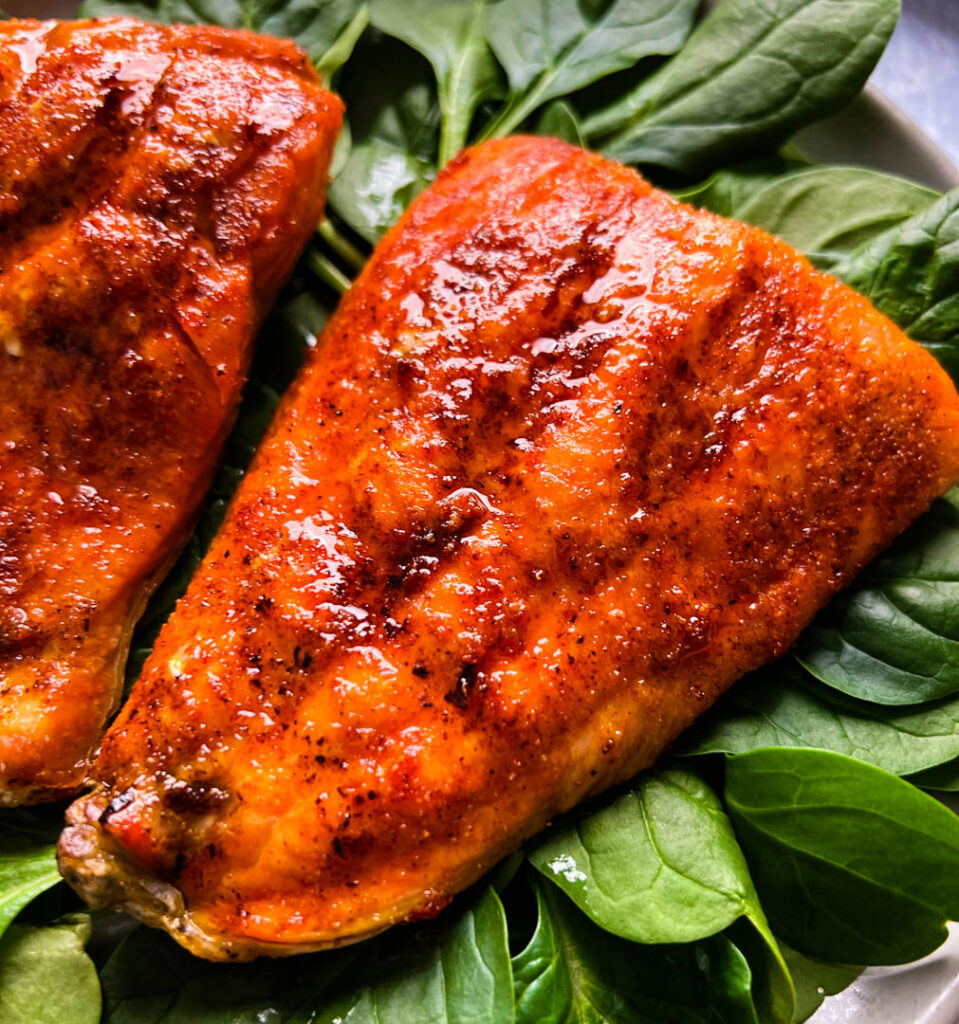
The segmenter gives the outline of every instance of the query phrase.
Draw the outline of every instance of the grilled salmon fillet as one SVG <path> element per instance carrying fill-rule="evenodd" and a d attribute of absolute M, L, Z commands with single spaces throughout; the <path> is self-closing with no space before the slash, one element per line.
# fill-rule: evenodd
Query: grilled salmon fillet
<path fill-rule="evenodd" d="M 130 19 L 83 22 L 0 21 L 0 446 L 0 803 L 18 804 L 75 792 L 117 699 L 132 627 L 155 583 L 184 542 L 238 405 L 255 328 L 319 217 L 341 102 L 322 88 L 306 57 L 290 43 L 217 29 L 148 26 Z"/>
<path fill-rule="evenodd" d="M 781 654 L 829 597 L 959 476 L 959 397 L 937 363 L 864 300 L 761 231 L 689 208 L 652 188 L 631 170 L 557 141 L 515 137 L 485 144 L 456 158 L 383 241 L 327 329 L 323 343 L 287 396 L 208 556 L 167 625 L 95 763 L 96 789 L 73 805 L 59 851 L 64 876 L 93 905 L 119 904 L 206 958 L 276 955 L 349 943 L 437 909 L 564 809 L 643 768 L 740 675 Z"/>

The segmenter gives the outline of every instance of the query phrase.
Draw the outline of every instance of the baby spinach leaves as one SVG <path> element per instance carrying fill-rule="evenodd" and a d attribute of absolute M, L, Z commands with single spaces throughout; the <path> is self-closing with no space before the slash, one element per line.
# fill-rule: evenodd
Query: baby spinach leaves
<path fill-rule="evenodd" d="M 699 208 L 704 208 L 726 217 L 736 217 L 740 208 L 767 185 L 772 183 L 795 170 L 808 169 L 809 165 L 796 154 L 787 155 L 788 147 L 784 147 L 778 153 L 717 170 L 701 183 L 673 191 L 676 197 Z"/>
<path fill-rule="evenodd" d="M 183 0 L 144 0 L 140 3 L 135 0 L 83 0 L 79 7 L 78 16 L 92 18 L 118 16 L 139 18 L 145 20 L 166 23 L 196 24 L 198 19 L 195 11 Z"/>
<path fill-rule="evenodd" d="M 375 1024 L 392 1021 L 415 1021 L 419 1024 L 503 1024 L 513 1019 L 513 982 L 504 910 L 494 890 L 488 887 L 473 898 L 463 897 L 447 916 L 428 926 L 391 933 L 367 947 L 367 954 L 355 975 L 347 975 L 344 994 L 331 996 L 310 1018 L 311 1024 L 332 1024 L 349 1019 L 350 1024 Z"/>
<path fill-rule="evenodd" d="M 435 73 L 442 123 L 436 163 L 440 168 L 465 145 L 478 110 L 488 101 L 497 101 L 481 138 L 508 135 L 550 101 L 565 97 L 606 76 L 632 66 L 645 56 L 674 53 L 688 34 L 698 5 L 696 0 L 598 0 L 587 4 L 566 0 L 555 3 L 542 0 L 443 0 L 439 3 L 423 0 L 398 5 L 390 0 L 371 0 L 372 22 L 378 29 L 405 42 L 427 58 Z"/>
<path fill-rule="evenodd" d="M 465 145 L 476 110 L 483 101 L 498 96 L 502 90 L 498 70 L 483 33 L 484 0 L 406 0 L 401 5 L 389 0 L 371 0 L 372 21 L 377 28 L 405 42 L 426 56 L 435 71 L 442 121 L 438 161 L 441 167 Z"/>
<path fill-rule="evenodd" d="M 844 964 L 827 963 L 804 956 L 780 942 L 780 947 L 794 983 L 796 991 L 795 1023 L 805 1021 L 822 1005 L 826 996 L 837 994 L 849 986 L 862 972 L 863 968 Z"/>
<path fill-rule="evenodd" d="M 691 29 L 698 5 L 697 0 L 608 0 L 583 4 L 580 0 L 500 0 L 487 6 L 484 13 L 485 34 L 506 75 L 509 86 L 509 100 L 484 132 L 484 137 L 505 136 L 517 129 L 535 110 L 554 99 L 569 95 L 603 77 L 633 66 L 643 57 L 675 53 Z"/>
<path fill-rule="evenodd" d="M 586 132 L 593 145 L 615 159 L 630 163 L 658 165 L 687 176 L 699 175 L 732 159 L 740 159 L 779 144 L 802 125 L 832 113 L 852 99 L 865 82 L 891 35 L 899 10 L 898 0 L 851 0 L 838 4 L 830 0 L 724 0 L 699 24 L 679 53 L 622 99 L 586 120 Z"/>
<path fill-rule="evenodd" d="M 959 189 L 954 189 L 921 212 L 866 243 L 832 268 L 835 275 L 866 296 L 910 336 L 932 352 L 954 378 L 959 380 Z"/>
<path fill-rule="evenodd" d="M 0 941 L 0 1019 L 6 1024 L 99 1024 L 101 1009 L 100 987 L 95 966 L 84 948 L 91 935 L 90 917 L 83 915 L 74 915 L 50 926 L 35 927 L 19 924 L 11 925 Z"/>
<path fill-rule="evenodd" d="M 717 936 L 684 945 L 640 945 L 619 939 L 595 925 L 555 888 L 533 879 L 537 903 L 537 924 L 529 944 L 513 959 L 517 1024 L 630 1024 L 643 1020 L 680 1024 L 757 1024 L 758 1019 L 750 993 L 750 969 L 743 955 L 726 936 Z"/>
<path fill-rule="evenodd" d="M 909 707 L 889 707 L 850 698 L 822 686 L 798 665 L 788 660 L 757 672 L 736 684 L 720 705 L 683 739 L 684 753 L 742 753 L 764 746 L 820 748 L 851 756 L 898 775 L 914 774 L 959 757 L 959 697 Z"/>
<path fill-rule="evenodd" d="M 365 240 L 374 245 L 399 217 L 415 196 L 430 183 L 436 172 L 431 164 L 382 139 L 372 138 L 354 148 L 343 172 L 334 182 L 330 191 L 330 201 L 337 213 Z"/>
<path fill-rule="evenodd" d="M 101 971 L 105 1024 L 195 1024 L 198 1020 L 212 1023 L 257 1024 L 265 1020 L 273 1024 L 305 1024 L 332 981 L 353 961 L 354 949 L 283 960 L 261 960 L 251 964 L 235 965 L 214 964 L 197 958 L 174 943 L 166 934 L 140 926 L 122 941 Z"/>
<path fill-rule="evenodd" d="M 348 60 L 359 38 L 368 24 L 369 16 L 366 5 L 356 0 L 296 0 L 286 3 L 281 0 L 272 0 L 265 6 L 269 13 L 258 26 L 260 31 L 268 34 L 293 38 L 309 55 L 318 71 L 328 78 Z"/>
<path fill-rule="evenodd" d="M 717 798 L 703 781 L 688 771 L 673 770 L 644 775 L 600 809 L 573 814 L 533 841 L 528 857 L 538 870 L 561 887 L 588 915 L 607 929 L 639 943 L 687 942 L 716 933 L 744 914 L 759 916 L 754 889 L 730 825 Z M 676 915 L 676 905 L 696 905 L 696 915 Z"/>
<path fill-rule="evenodd" d="M 60 882 L 55 853 L 56 829 L 51 834 L 33 827 L 23 816 L 8 811 L 0 820 L 0 935 L 7 929 L 14 917 L 37 896 Z"/>
<path fill-rule="evenodd" d="M 160 932 L 140 927 L 123 941 L 102 971 L 105 1024 L 193 1024 L 198 1020 L 236 1024 L 327 1024 L 348 1019 L 352 1024 L 416 1020 L 417 1024 L 502 1024 L 513 1019 L 512 976 L 503 908 L 492 888 L 463 898 L 436 922 L 395 930 L 359 946 L 312 955 L 240 965 L 213 964 L 197 959 Z"/>
<path fill-rule="evenodd" d="M 87 17 L 118 15 L 137 17 L 164 23 L 211 24 L 227 27 L 253 29 L 272 35 L 291 37 L 308 53 L 319 71 L 328 77 L 348 59 L 368 20 L 366 7 L 357 0 L 147 0 L 131 3 L 120 0 L 84 0 L 79 13 Z"/>
<path fill-rule="evenodd" d="M 562 139 L 574 145 L 585 145 L 581 123 L 573 108 L 566 101 L 558 100 L 546 107 L 535 126 L 535 133 L 541 135 Z"/>
<path fill-rule="evenodd" d="M 936 501 L 931 510 L 862 573 L 853 586 L 833 600 L 801 638 L 796 650 L 801 663 L 818 679 L 854 697 L 889 705 L 904 705 L 944 697 L 959 691 L 959 489 Z"/>
<path fill-rule="evenodd" d="M 741 917 L 747 918 L 768 943 L 763 970 L 766 975 L 773 1018 L 789 1020 L 792 1004 L 792 989 L 774 940 L 770 935 L 743 856 L 717 797 L 699 777 L 687 771 L 672 770 L 645 774 L 598 810 L 576 812 L 534 841 L 528 854 L 535 868 L 562 888 L 588 916 L 607 931 L 641 943 L 690 942 L 719 932 Z"/>
<path fill-rule="evenodd" d="M 77 917 L 50 927 L 34 927 L 17 921 L 13 919 L 37 897 L 61 883 L 56 861 L 55 842 L 60 827 L 56 816 L 49 818 L 26 811 L 6 810 L 0 817 L 0 988 L 0 1021 L 9 1024 L 97 1024 L 100 1010 L 99 986 L 94 965 L 83 950 L 90 933 L 89 917 Z"/>
<path fill-rule="evenodd" d="M 345 165 L 337 171 L 327 199 L 337 215 L 364 240 L 374 245 L 417 195 L 435 176 L 442 114 L 434 83 L 435 74 L 427 61 L 403 42 L 373 33 L 361 42 L 356 59 L 345 68 L 339 85 L 349 113 L 353 144 Z"/>
<path fill-rule="evenodd" d="M 807 255 L 820 268 L 827 269 L 881 232 L 923 211 L 936 202 L 938 195 L 933 191 L 899 178 L 869 170 L 851 167 L 812 167 L 774 178 L 740 202 L 730 215 L 770 231 Z"/>
<path fill-rule="evenodd" d="M 959 817 L 903 780 L 844 755 L 808 750 L 762 749 L 727 759 L 725 800 L 765 910 L 777 935 L 803 954 L 825 961 L 866 964 L 905 963 L 933 951 L 946 937 L 945 921 L 959 918 Z"/>

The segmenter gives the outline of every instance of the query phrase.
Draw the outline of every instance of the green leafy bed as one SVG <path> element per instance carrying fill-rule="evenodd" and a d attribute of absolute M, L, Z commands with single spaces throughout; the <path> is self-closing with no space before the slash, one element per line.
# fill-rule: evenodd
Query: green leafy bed
<path fill-rule="evenodd" d="M 102 1018 L 112 1024 L 264 1022 L 416 1024 L 798 1022 L 870 964 L 904 963 L 932 951 L 959 914 L 959 818 L 924 790 L 959 790 L 959 492 L 951 492 L 829 606 L 786 659 L 741 681 L 655 770 L 558 822 L 431 924 L 408 926 L 343 951 L 228 967 L 193 959 L 164 936 L 114 914 L 89 915 L 58 881 L 52 849 L 62 808 L 3 813 L 0 824 L 0 1021 L 85 1024 Z M 82 12 L 241 26 L 294 37 L 347 101 L 348 123 L 337 152 L 329 213 L 262 333 L 242 412 L 195 536 L 138 627 L 129 672 L 132 678 L 210 538 L 278 399 L 370 248 L 449 157 L 469 142 L 521 130 L 557 135 L 630 163 L 689 202 L 766 227 L 866 295 L 954 373 L 959 372 L 959 190 L 945 195 L 864 168 L 812 166 L 789 141 L 795 130 L 840 108 L 859 92 L 897 21 L 898 0 L 724 0 L 697 22 L 698 0 L 98 0 L 88 0 Z"/>

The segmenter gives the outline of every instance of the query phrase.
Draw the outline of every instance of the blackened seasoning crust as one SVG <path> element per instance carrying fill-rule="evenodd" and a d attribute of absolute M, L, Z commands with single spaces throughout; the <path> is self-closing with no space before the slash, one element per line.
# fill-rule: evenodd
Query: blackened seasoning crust
<path fill-rule="evenodd" d="M 958 475 L 959 398 L 939 366 L 859 297 L 762 232 L 680 205 L 624 167 L 553 140 L 515 138 L 486 144 L 459 156 L 380 244 L 282 408 L 203 566 L 158 641 L 130 702 L 104 741 L 95 793 L 74 806 L 61 853 L 65 871 L 83 893 L 124 902 L 206 957 L 277 954 L 356 941 L 396 921 L 431 914 L 560 811 L 644 767 L 741 674 L 781 654 L 819 607 Z M 231 797 L 207 815 L 159 813 L 163 774 L 187 783 L 207 778 Z M 101 808 L 132 786 L 137 797 L 98 826 Z"/>

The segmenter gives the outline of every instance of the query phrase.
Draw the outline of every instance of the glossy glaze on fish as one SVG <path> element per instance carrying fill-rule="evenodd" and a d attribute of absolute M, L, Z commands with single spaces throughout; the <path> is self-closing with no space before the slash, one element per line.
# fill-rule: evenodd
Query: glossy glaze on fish
<path fill-rule="evenodd" d="M 341 111 L 339 101 L 323 89 L 305 56 L 289 43 L 215 29 L 150 27 L 128 19 L 89 22 L 0 22 L 0 458 L 0 803 L 15 804 L 76 791 L 119 692 L 132 627 L 155 583 L 184 541 L 235 413 L 257 324 L 319 217 Z"/>
<path fill-rule="evenodd" d="M 104 740 L 95 792 L 74 804 L 59 852 L 69 881 L 94 905 L 120 903 L 201 955 L 218 958 L 287 953 L 356 941 L 403 919 L 432 914 L 555 814 L 646 766 L 739 675 L 781 654 L 825 601 L 959 475 L 959 397 L 938 364 L 861 298 L 761 231 L 680 205 L 623 167 L 554 140 L 519 138 L 485 144 L 458 157 L 382 242 L 283 405 L 210 553 L 165 628 L 127 705 Z"/>

